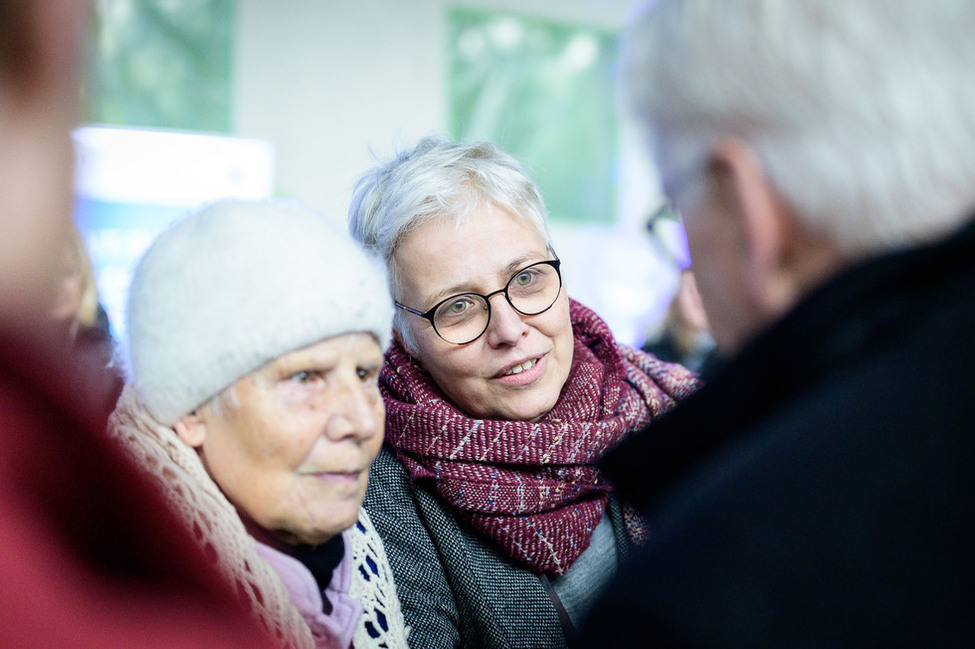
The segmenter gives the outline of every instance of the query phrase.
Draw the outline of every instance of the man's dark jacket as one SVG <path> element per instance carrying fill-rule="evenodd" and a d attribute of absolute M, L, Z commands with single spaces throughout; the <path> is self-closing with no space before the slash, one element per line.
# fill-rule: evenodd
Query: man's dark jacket
<path fill-rule="evenodd" d="M 648 512 L 652 538 L 609 587 L 588 620 L 580 647 L 922 647 L 975 647 L 975 226 L 970 226 L 939 244 L 884 255 L 849 270 L 825 284 L 713 374 L 706 386 L 667 416 L 605 458 L 604 469 L 621 494 Z"/>

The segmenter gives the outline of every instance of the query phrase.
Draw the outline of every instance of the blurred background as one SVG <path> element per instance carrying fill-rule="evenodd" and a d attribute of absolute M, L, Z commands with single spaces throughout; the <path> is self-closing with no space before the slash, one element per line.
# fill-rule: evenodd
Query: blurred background
<path fill-rule="evenodd" d="M 356 178 L 369 166 L 428 133 L 495 141 L 523 162 L 540 187 L 550 213 L 567 291 L 605 318 L 620 341 L 638 346 L 658 334 L 685 259 L 681 232 L 674 218 L 657 218 L 651 231 L 646 223 L 662 204 L 655 172 L 642 150 L 638 133 L 621 106 L 616 84 L 617 48 L 621 29 L 633 7 L 633 0 L 145 0 L 96 0 L 89 56 L 85 125 L 77 130 L 77 217 L 93 259 L 101 298 L 115 335 L 124 337 L 123 298 L 131 266 L 159 230 L 190 209 L 220 197 L 291 197 L 343 222 Z"/>

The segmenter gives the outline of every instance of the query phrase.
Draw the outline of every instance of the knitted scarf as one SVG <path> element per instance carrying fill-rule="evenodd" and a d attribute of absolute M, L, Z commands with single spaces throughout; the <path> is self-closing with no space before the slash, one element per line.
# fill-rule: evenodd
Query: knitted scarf
<path fill-rule="evenodd" d="M 594 465 L 603 453 L 672 407 L 697 387 L 697 376 L 682 367 L 659 360 L 648 354 L 616 343 L 606 324 L 593 311 L 570 299 L 570 315 L 574 337 L 574 356 L 568 379 L 555 406 L 538 421 L 477 420 L 467 416 L 451 403 L 430 377 L 397 342 L 388 349 L 380 383 L 387 408 L 386 438 L 414 480 L 432 480 L 439 495 L 472 527 L 493 541 L 511 561 L 550 576 L 563 575 L 589 545 L 594 529 L 603 516 L 611 488 Z M 628 532 L 636 544 L 646 537 L 641 518 L 632 510 L 625 515 Z"/>

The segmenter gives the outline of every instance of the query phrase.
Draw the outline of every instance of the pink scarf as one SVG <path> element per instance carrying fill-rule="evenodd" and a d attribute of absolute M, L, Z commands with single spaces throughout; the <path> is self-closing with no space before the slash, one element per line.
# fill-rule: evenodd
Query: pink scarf
<path fill-rule="evenodd" d="M 611 488 L 594 464 L 606 451 L 668 410 L 698 386 L 696 375 L 678 365 L 666 363 L 646 353 L 616 343 L 606 324 L 591 310 L 570 299 L 570 315 L 575 339 L 573 365 L 559 399 L 550 412 L 536 422 L 471 419 L 455 407 L 425 372 L 397 342 L 387 352 L 380 383 L 387 408 L 386 438 L 414 480 L 433 480 L 440 496 L 466 521 L 497 544 L 510 560 L 547 575 L 563 575 L 590 544 L 593 531 L 603 516 Z M 646 535 L 638 515 L 627 512 L 627 529 L 636 543 Z"/>

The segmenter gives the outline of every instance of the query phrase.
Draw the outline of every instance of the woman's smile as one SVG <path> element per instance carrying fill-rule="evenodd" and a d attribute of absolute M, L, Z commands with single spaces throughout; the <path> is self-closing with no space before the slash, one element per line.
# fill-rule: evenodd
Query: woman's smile
<path fill-rule="evenodd" d="M 529 385 L 535 382 L 544 374 L 546 365 L 545 360 L 545 355 L 514 364 L 505 371 L 494 378 L 499 381 L 505 384 L 513 386 L 520 386 Z"/>

